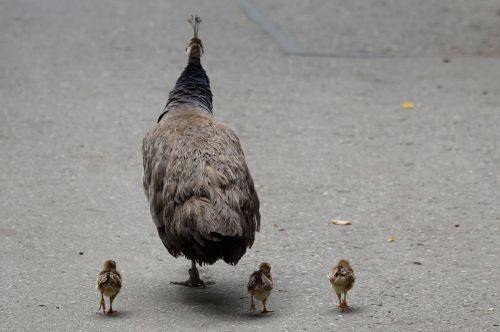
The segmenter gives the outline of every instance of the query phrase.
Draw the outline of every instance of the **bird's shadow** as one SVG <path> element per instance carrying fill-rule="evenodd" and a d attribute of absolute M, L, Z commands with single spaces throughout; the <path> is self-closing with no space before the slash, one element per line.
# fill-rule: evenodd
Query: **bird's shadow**
<path fill-rule="evenodd" d="M 212 317 L 217 316 L 222 319 L 226 318 L 231 319 L 237 318 L 244 319 L 258 319 L 270 317 L 275 313 L 261 314 L 259 310 L 255 313 L 250 313 L 250 299 L 244 286 L 236 283 L 227 283 L 220 282 L 203 288 L 194 288 L 169 284 L 163 286 L 161 291 L 156 292 L 157 302 L 179 303 L 184 308 L 188 308 L 197 313 Z"/>
<path fill-rule="evenodd" d="M 240 299 L 242 296 L 240 287 L 225 287 L 221 285 L 210 285 L 203 289 L 187 288 L 177 286 L 173 286 L 173 290 L 182 304 L 204 312 L 208 315 L 230 316 L 238 314 L 243 310 L 243 300 Z"/>
<path fill-rule="evenodd" d="M 343 311 L 335 307 L 330 309 L 329 310 L 330 313 L 342 315 L 347 315 L 356 314 L 360 313 L 364 311 L 364 308 L 359 306 L 354 306 L 356 307 L 351 306 L 350 309 L 346 310 Z"/>
<path fill-rule="evenodd" d="M 133 314 L 129 311 L 125 310 L 119 310 L 121 311 L 116 311 L 111 314 L 105 314 L 101 311 L 97 312 L 95 312 L 96 316 L 97 316 L 102 319 L 121 319 L 126 318 L 131 316 Z"/>

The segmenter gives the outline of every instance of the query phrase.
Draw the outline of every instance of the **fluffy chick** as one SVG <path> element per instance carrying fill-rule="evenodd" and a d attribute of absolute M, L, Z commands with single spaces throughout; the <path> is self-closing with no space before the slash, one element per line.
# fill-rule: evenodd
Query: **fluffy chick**
<path fill-rule="evenodd" d="M 103 309 L 103 313 L 111 314 L 114 312 L 112 308 L 112 304 L 114 299 L 117 295 L 121 289 L 122 281 L 120 273 L 116 269 L 116 262 L 112 260 L 106 260 L 104 263 L 103 269 L 98 275 L 96 288 L 101 294 L 99 310 Z M 107 312 L 104 297 L 105 296 L 109 297 L 109 309 Z"/>
<path fill-rule="evenodd" d="M 251 297 L 251 304 L 250 309 L 253 314 L 256 309 L 254 301 L 254 296 L 257 300 L 262 301 L 263 307 L 262 313 L 268 313 L 273 311 L 266 308 L 266 302 L 273 288 L 273 282 L 271 272 L 271 265 L 265 262 L 260 264 L 259 269 L 251 274 L 248 282 L 247 289 Z"/>
<path fill-rule="evenodd" d="M 338 308 L 343 311 L 350 308 L 346 300 L 347 292 L 352 288 L 355 281 L 354 273 L 348 261 L 342 258 L 333 268 L 331 276 L 329 278 L 331 284 L 333 288 L 336 293 L 339 300 Z M 341 294 L 345 295 L 342 301 Z"/>

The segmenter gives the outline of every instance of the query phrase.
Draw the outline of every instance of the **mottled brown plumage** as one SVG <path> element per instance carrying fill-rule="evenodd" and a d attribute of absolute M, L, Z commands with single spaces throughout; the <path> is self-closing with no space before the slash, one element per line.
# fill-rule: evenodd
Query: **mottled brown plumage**
<path fill-rule="evenodd" d="M 272 312 L 273 311 L 266 308 L 266 302 L 273 288 L 273 281 L 271 273 L 271 265 L 268 263 L 261 263 L 258 270 L 254 272 L 250 275 L 249 281 L 247 285 L 247 290 L 251 297 L 251 304 L 250 309 L 253 314 L 256 310 L 254 302 L 254 297 L 259 300 L 263 303 L 263 309 L 262 313 Z"/>
<path fill-rule="evenodd" d="M 114 312 L 112 308 L 112 304 L 114 299 L 120 291 L 122 283 L 121 275 L 116 269 L 116 262 L 112 260 L 107 260 L 104 264 L 103 269 L 98 275 L 96 289 L 100 291 L 101 296 L 99 310 L 102 308 L 104 313 L 111 314 Z M 104 296 L 110 297 L 109 298 L 110 303 L 108 312 L 106 310 Z"/>
<path fill-rule="evenodd" d="M 339 302 L 340 303 L 336 306 L 343 311 L 350 308 L 346 300 L 347 292 L 352 288 L 355 281 L 355 278 L 353 270 L 347 260 L 342 259 L 333 268 L 332 273 L 329 279 L 332 286 L 337 295 Z M 342 301 L 341 294 L 344 294 L 344 297 Z"/>
<path fill-rule="evenodd" d="M 238 138 L 234 131 L 227 126 L 216 121 L 212 116 L 212 97 L 208 78 L 200 63 L 200 58 L 203 52 L 203 46 L 197 36 L 200 19 L 192 18 L 195 34 L 188 47 L 188 65 L 171 92 L 166 106 L 156 125 L 146 134 L 143 140 L 144 191 L 149 202 L 151 214 L 160 238 L 167 249 L 174 257 L 183 256 L 192 261 L 189 281 L 177 284 L 193 286 L 203 286 L 196 268 L 196 262 L 200 264 L 214 264 L 219 258 L 230 264 L 236 264 L 246 251 L 253 245 L 255 233 L 260 228 L 259 200 Z"/>

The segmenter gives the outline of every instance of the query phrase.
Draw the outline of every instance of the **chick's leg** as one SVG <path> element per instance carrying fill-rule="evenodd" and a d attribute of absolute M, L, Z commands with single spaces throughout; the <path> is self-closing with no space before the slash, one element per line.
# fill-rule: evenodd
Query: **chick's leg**
<path fill-rule="evenodd" d="M 266 307 L 267 298 L 263 300 L 262 301 L 263 305 L 263 309 L 262 313 L 269 313 L 274 311 L 272 310 L 268 310 Z"/>
<path fill-rule="evenodd" d="M 117 295 L 114 295 L 110 297 L 110 303 L 109 308 L 107 312 L 109 314 L 111 314 L 115 312 L 112 308 L 112 304 L 114 299 L 116 296 Z"/>
<path fill-rule="evenodd" d="M 101 296 L 99 310 L 100 312 L 101 308 L 103 309 L 103 313 L 107 312 L 106 311 L 105 301 L 104 298 L 103 292 L 101 289 L 100 294 L 101 292 Z"/>
<path fill-rule="evenodd" d="M 204 287 L 207 285 L 200 279 L 198 270 L 196 267 L 196 261 L 192 259 L 192 266 L 190 270 L 189 268 L 189 274 L 190 276 L 188 280 L 183 282 L 174 282 L 176 281 L 171 282 L 171 284 L 192 287 L 206 288 Z M 208 283 L 206 284 L 211 284 L 212 283 Z"/>
<path fill-rule="evenodd" d="M 341 305 L 342 311 L 346 310 L 350 310 L 350 308 L 348 304 L 346 299 L 347 295 L 347 292 L 344 292 L 344 299 Z"/>
<path fill-rule="evenodd" d="M 341 295 L 340 293 L 336 293 L 337 296 L 339 301 L 339 304 L 335 305 L 338 306 L 336 307 L 341 309 L 343 307 L 343 303 L 341 299 Z"/>
<path fill-rule="evenodd" d="M 256 307 L 254 301 L 254 295 L 252 291 L 251 293 L 251 302 L 250 309 L 251 313 L 255 313 L 256 309 Z"/>

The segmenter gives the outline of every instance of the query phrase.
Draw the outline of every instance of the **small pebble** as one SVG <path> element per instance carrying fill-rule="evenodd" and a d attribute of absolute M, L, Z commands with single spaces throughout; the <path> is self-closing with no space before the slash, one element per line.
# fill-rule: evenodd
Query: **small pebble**
<path fill-rule="evenodd" d="M 80 254 L 78 255 L 83 255 L 85 253 L 82 251 L 77 252 Z"/>

